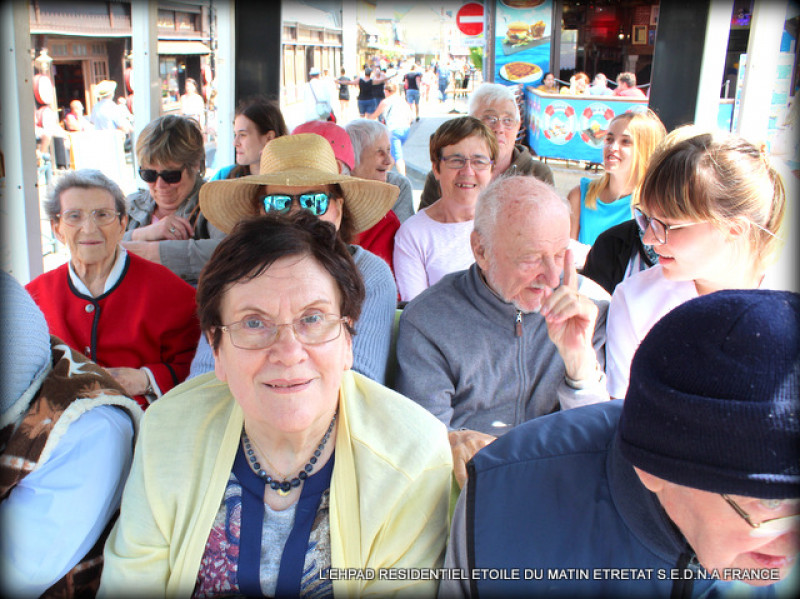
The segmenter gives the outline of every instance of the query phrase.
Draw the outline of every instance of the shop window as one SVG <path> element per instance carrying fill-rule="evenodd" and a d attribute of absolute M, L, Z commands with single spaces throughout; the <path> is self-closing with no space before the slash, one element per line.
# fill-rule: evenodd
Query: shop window
<path fill-rule="evenodd" d="M 178 102 L 180 97 L 179 76 L 179 67 L 176 57 L 160 57 L 159 62 L 159 71 L 161 83 L 162 106 L 166 106 Z"/>
<path fill-rule="evenodd" d="M 66 43 L 52 43 L 49 49 L 49 54 L 53 57 L 64 57 L 68 56 L 68 47 Z"/>
<path fill-rule="evenodd" d="M 196 15 L 182 12 L 175 12 L 175 18 L 177 25 L 177 30 L 187 32 L 192 31 L 196 31 L 199 29 L 196 25 Z"/>

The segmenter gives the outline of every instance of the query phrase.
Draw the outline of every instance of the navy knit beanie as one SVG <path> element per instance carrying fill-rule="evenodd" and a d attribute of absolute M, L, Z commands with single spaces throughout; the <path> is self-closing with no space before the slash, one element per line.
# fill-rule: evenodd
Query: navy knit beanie
<path fill-rule="evenodd" d="M 714 293 L 687 302 L 668 313 L 649 332 L 635 354 L 631 368 L 630 382 L 620 421 L 618 441 L 624 456 L 643 471 L 680 485 L 717 493 L 726 493 L 768 499 L 800 498 L 800 294 L 761 290 L 731 290 Z"/>

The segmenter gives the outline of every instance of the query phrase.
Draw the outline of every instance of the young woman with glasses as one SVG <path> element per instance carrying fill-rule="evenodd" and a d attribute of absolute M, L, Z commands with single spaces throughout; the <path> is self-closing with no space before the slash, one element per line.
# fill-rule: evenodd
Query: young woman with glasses
<path fill-rule="evenodd" d="M 491 181 L 493 165 L 498 153 L 498 144 L 495 136 L 486 124 L 471 115 L 445 121 L 430 139 L 430 156 L 433 172 L 441 188 L 441 197 L 430 206 L 420 211 L 403 223 L 395 236 L 394 269 L 401 300 L 408 301 L 449 273 L 468 268 L 474 261 L 470 240 L 478 195 Z"/>
<path fill-rule="evenodd" d="M 204 140 L 199 124 L 193 119 L 183 116 L 167 115 L 156 119 L 147 125 L 139 135 L 136 146 L 136 155 L 139 166 L 139 175 L 148 187 L 128 196 L 128 223 L 123 245 L 130 251 L 147 259 L 164 265 L 190 283 L 195 284 L 201 269 L 224 234 L 210 225 L 200 211 L 198 204 L 199 189 L 204 182 L 205 162 Z"/>
<path fill-rule="evenodd" d="M 642 242 L 651 246 L 658 256 L 658 264 L 626 279 L 616 287 L 610 306 L 607 325 L 606 366 L 610 396 L 624 398 L 628 385 L 628 375 L 633 354 L 646 333 L 668 311 L 689 299 L 721 290 L 757 288 L 786 289 L 788 281 L 782 281 L 775 267 L 784 235 L 781 231 L 786 208 L 786 195 L 781 177 L 758 148 L 737 135 L 724 133 L 708 133 L 688 125 L 670 133 L 652 157 L 642 184 L 635 219 L 642 231 Z"/>

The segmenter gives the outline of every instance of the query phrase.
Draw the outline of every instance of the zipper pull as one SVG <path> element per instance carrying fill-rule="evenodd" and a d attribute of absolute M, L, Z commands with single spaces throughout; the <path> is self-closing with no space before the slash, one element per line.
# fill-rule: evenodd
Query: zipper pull
<path fill-rule="evenodd" d="M 516 316 L 515 323 L 516 337 L 522 337 L 522 317 L 523 313 L 519 310 L 517 310 L 517 314 Z"/>

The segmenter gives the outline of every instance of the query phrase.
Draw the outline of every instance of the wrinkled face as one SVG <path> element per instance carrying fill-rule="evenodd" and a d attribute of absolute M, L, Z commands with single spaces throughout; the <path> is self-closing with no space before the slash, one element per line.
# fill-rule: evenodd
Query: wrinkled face
<path fill-rule="evenodd" d="M 435 178 L 439 181 L 441 189 L 441 198 L 448 202 L 453 202 L 461 206 L 474 206 L 481 190 L 486 187 L 491 180 L 492 168 L 476 172 L 471 162 L 466 163 L 462 169 L 450 169 L 442 159 L 432 164 Z M 490 159 L 490 151 L 486 142 L 475 134 L 463 139 L 455 144 L 442 148 L 441 158 L 447 158 L 453 156 L 460 156 L 466 158 L 475 158 Z"/>
<path fill-rule="evenodd" d="M 342 374 L 352 366 L 352 339 L 344 327 L 338 338 L 319 345 L 306 345 L 299 342 L 291 327 L 281 327 L 274 343 L 265 349 L 243 349 L 233 346 L 229 332 L 223 332 L 220 346 L 215 352 L 215 372 L 218 378 L 227 383 L 233 396 L 240 405 L 247 419 L 254 420 L 282 433 L 296 433 L 314 426 L 326 426 L 336 406 Z M 278 260 L 258 277 L 235 284 L 226 291 L 222 300 L 220 315 L 224 324 L 230 324 L 251 318 L 258 318 L 278 324 L 288 323 L 313 314 L 340 314 L 340 293 L 331 275 L 310 256 L 289 256 Z"/>
<path fill-rule="evenodd" d="M 74 187 L 63 192 L 60 197 L 60 205 L 61 215 L 71 210 L 82 210 L 87 217 L 80 226 L 68 226 L 61 218 L 51 223 L 56 238 L 68 247 L 73 264 L 85 266 L 101 265 L 114 259 L 117 246 L 124 234 L 127 223 L 127 216 L 123 215 L 104 226 L 98 226 L 90 215 L 93 210 L 102 209 L 115 210 L 114 198 L 108 191 L 98 188 L 80 188 Z"/>
<path fill-rule="evenodd" d="M 235 157 L 237 165 L 258 165 L 260 162 L 261 153 L 266 143 L 275 137 L 275 133 L 272 130 L 262 135 L 254 122 L 244 115 L 237 115 L 234 120 L 234 139 Z"/>
<path fill-rule="evenodd" d="M 363 149 L 360 157 L 359 164 L 352 171 L 351 175 L 359 178 L 386 182 L 387 173 L 390 171 L 394 163 L 391 153 L 389 138 L 387 134 L 382 134 L 374 144 Z"/>
<path fill-rule="evenodd" d="M 611 124 L 605 136 L 603 150 L 604 167 L 606 171 L 620 177 L 622 181 L 627 181 L 632 167 L 634 152 L 634 141 L 629 129 L 629 119 L 616 119 Z"/>
<path fill-rule="evenodd" d="M 519 129 L 520 122 L 517 116 L 516 104 L 509 100 L 496 103 L 479 105 L 474 116 L 484 122 L 494 133 L 498 143 L 498 154 L 497 161 L 502 162 L 511 156 L 515 146 L 517 133 Z M 513 123 L 504 125 L 503 120 L 512 119 Z"/>
<path fill-rule="evenodd" d="M 182 177 L 178 182 L 173 184 L 165 182 L 162 177 L 158 177 L 154 183 L 147 183 L 151 195 L 161 210 L 167 213 L 174 212 L 189 196 L 194 187 L 199 171 L 197 167 L 183 168 L 181 164 L 174 162 L 162 163 L 158 162 L 148 163 L 142 162 L 142 169 L 152 169 L 157 171 L 174 170 L 182 170 Z"/>
<path fill-rule="evenodd" d="M 341 224 L 343 205 L 343 198 L 337 196 L 334 186 L 323 185 L 303 187 L 291 186 L 276 186 L 263 186 L 259 192 L 260 195 L 271 194 L 284 194 L 295 196 L 307 193 L 322 192 L 328 193 L 331 197 L 327 211 L 318 218 L 331 223 L 339 230 Z M 297 201 L 293 201 L 289 213 L 293 213 L 302 209 Z M 265 214 L 263 203 L 259 207 L 259 214 Z"/>
<path fill-rule="evenodd" d="M 676 281 L 716 281 L 731 268 L 733 257 L 736 251 L 731 238 L 720 228 L 709 222 L 700 222 L 683 219 L 668 218 L 656 210 L 650 211 L 641 205 L 642 212 L 649 216 L 657 218 L 667 225 L 674 225 L 690 223 L 696 223 L 689 227 L 667 230 L 667 243 L 659 243 L 649 226 L 643 237 L 643 243 L 653 246 L 654 251 L 659 255 L 659 262 L 666 278 Z"/>
<path fill-rule="evenodd" d="M 569 243 L 570 223 L 567 207 L 554 201 L 542 206 L 530 208 L 517 203 L 509 203 L 501 209 L 492 237 L 494 242 L 487 247 L 477 232 L 473 232 L 471 239 L 476 262 L 481 269 L 490 287 L 507 302 L 524 312 L 537 312 L 559 284 L 563 272 L 565 253 Z"/>
<path fill-rule="evenodd" d="M 800 535 L 796 529 L 781 533 L 766 533 L 750 527 L 720 495 L 671 483 L 642 473 L 637 469 L 638 474 L 648 488 L 654 491 L 671 520 L 676 524 L 694 550 L 701 565 L 708 570 L 717 570 L 721 576 L 725 576 L 725 569 L 756 570 L 769 569 L 774 571 L 781 580 L 790 573 L 800 550 Z M 759 499 L 741 496 L 730 496 L 756 522 L 797 514 L 797 501 L 793 505 L 781 505 L 775 509 L 768 509 Z M 746 582 L 755 585 L 773 584 L 776 580 L 751 580 Z"/>

